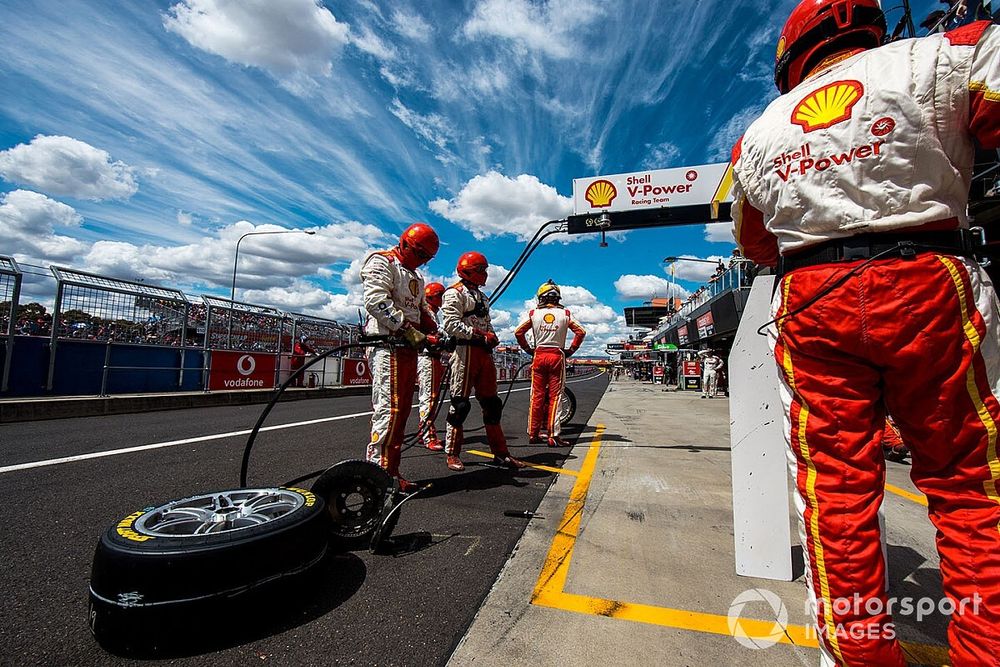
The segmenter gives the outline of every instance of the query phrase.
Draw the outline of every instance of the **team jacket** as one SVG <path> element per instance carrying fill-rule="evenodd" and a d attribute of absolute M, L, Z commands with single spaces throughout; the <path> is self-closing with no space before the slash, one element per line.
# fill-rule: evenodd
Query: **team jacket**
<path fill-rule="evenodd" d="M 472 338 L 474 328 L 483 332 L 492 332 L 493 328 L 489 317 L 489 301 L 481 290 L 460 280 L 445 290 L 441 310 L 441 327 L 445 333 L 459 339 L 467 340 Z"/>
<path fill-rule="evenodd" d="M 376 251 L 366 258 L 361 271 L 363 290 L 363 302 L 368 315 L 364 330 L 367 335 L 386 335 L 397 331 L 407 321 L 419 325 L 422 320 L 421 314 L 426 313 L 425 317 L 429 316 L 424 299 L 424 281 L 420 274 L 403 266 L 394 251 Z"/>
<path fill-rule="evenodd" d="M 575 336 L 571 347 L 574 351 L 580 347 L 587 332 L 573 319 L 569 309 L 558 307 L 540 307 L 529 311 L 527 319 L 518 326 L 514 333 L 522 348 L 529 349 L 526 337 L 528 329 L 532 330 L 536 348 L 549 347 L 561 349 L 565 347 L 568 331 L 572 330 Z"/>
<path fill-rule="evenodd" d="M 926 231 L 968 227 L 966 208 L 974 155 L 973 139 L 986 149 L 1000 147 L 1000 28 L 982 20 L 947 33 L 899 41 L 855 55 L 808 79 L 788 93 L 774 100 L 749 128 L 733 150 L 736 237 L 746 256 L 759 264 L 773 266 L 779 256 L 825 241 L 864 233 L 919 228 Z"/>

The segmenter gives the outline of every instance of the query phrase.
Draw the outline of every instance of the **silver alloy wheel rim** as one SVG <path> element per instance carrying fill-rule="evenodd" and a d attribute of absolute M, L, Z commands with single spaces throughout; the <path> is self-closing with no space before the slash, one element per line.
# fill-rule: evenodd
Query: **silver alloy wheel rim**
<path fill-rule="evenodd" d="M 280 488 L 259 489 L 240 489 L 200 495 L 173 501 L 148 511 L 135 521 L 134 530 L 143 535 L 158 537 L 182 538 L 234 532 L 274 521 L 296 510 L 306 502 L 300 493 Z"/>
<path fill-rule="evenodd" d="M 559 404 L 559 413 L 558 417 L 560 425 L 564 425 L 568 421 L 572 405 L 565 391 L 562 392 Z"/>

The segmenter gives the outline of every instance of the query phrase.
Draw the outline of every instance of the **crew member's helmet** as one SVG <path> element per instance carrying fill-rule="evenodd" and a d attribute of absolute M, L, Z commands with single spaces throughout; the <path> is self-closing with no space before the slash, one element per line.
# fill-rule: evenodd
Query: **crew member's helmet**
<path fill-rule="evenodd" d="M 550 279 L 539 287 L 536 293 L 537 302 L 539 305 L 559 303 L 561 297 L 561 292 L 559 287 Z"/>
<path fill-rule="evenodd" d="M 435 312 L 442 307 L 443 300 L 443 295 L 445 288 L 443 284 L 438 282 L 430 282 L 424 287 L 425 299 L 428 304 Z"/>
<path fill-rule="evenodd" d="M 459 277 L 476 286 L 484 286 L 487 280 L 487 270 L 489 265 L 486 257 L 481 253 L 474 251 L 464 253 L 459 259 L 456 268 Z"/>
<path fill-rule="evenodd" d="M 782 31 L 777 47 L 775 69 L 775 82 L 782 95 L 797 86 L 822 59 L 840 50 L 858 48 L 868 49 L 880 46 L 886 33 L 886 23 L 884 15 L 877 0 L 802 0 L 790 15 Z"/>
<path fill-rule="evenodd" d="M 438 251 L 439 245 L 439 239 L 435 231 L 428 225 L 424 223 L 413 223 L 401 234 L 399 242 L 399 253 L 403 265 L 412 270 L 430 261 Z"/>

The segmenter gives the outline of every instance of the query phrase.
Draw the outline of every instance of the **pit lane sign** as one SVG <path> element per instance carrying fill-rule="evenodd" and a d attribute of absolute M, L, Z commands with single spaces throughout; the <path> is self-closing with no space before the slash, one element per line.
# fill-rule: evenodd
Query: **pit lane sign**
<path fill-rule="evenodd" d="M 212 351 L 211 356 L 211 363 L 208 386 L 209 390 L 261 389 L 273 387 L 275 382 L 275 365 L 276 359 L 274 355 L 256 354 L 250 354 L 239 352 L 232 352 Z"/>
<path fill-rule="evenodd" d="M 732 173 L 727 162 L 712 164 L 575 179 L 573 183 L 574 215 L 569 217 L 567 232 L 571 234 L 670 225 L 704 223 L 715 221 L 729 221 L 732 198 Z"/>

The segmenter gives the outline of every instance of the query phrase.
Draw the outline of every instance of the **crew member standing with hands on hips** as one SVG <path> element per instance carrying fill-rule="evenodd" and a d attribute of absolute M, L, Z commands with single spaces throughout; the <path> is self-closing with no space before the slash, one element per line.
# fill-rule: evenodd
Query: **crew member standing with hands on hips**
<path fill-rule="evenodd" d="M 515 331 L 516 339 L 523 350 L 533 356 L 532 365 L 531 397 L 529 410 L 527 431 L 530 445 L 542 443 L 540 435 L 543 419 L 547 427 L 549 447 L 567 446 L 571 444 L 560 437 L 561 427 L 558 413 L 565 384 L 566 359 L 577 351 L 585 339 L 586 331 L 572 319 L 570 311 L 561 305 L 561 290 L 550 280 L 538 288 L 536 295 L 538 307 L 530 311 L 526 320 L 519 325 Z M 575 334 L 570 349 L 565 349 L 567 335 L 570 330 Z M 529 345 L 526 336 L 529 329 L 533 334 L 534 348 Z"/>

